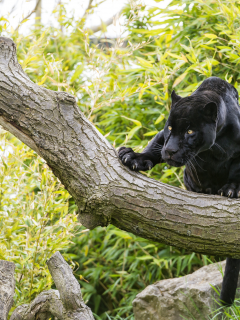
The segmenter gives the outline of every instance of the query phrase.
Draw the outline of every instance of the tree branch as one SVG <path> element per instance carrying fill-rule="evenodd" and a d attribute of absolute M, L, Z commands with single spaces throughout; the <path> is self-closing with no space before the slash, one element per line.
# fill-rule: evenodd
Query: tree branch
<path fill-rule="evenodd" d="M 42 0 L 37 0 L 36 4 L 34 8 L 30 13 L 29 11 L 29 14 L 24 17 L 20 22 L 15 30 L 16 31 L 18 30 L 21 25 L 23 21 L 29 18 L 30 18 L 31 15 L 36 12 L 37 9 L 41 1 Z"/>
<path fill-rule="evenodd" d="M 14 263 L 6 261 L 0 260 L 0 319 L 3 320 L 7 320 L 8 314 L 11 308 L 13 303 L 13 299 L 15 288 L 15 284 L 14 275 L 15 267 Z"/>
<path fill-rule="evenodd" d="M 104 27 L 113 24 L 114 20 L 121 14 L 122 10 L 122 8 L 119 12 L 107 20 L 102 22 L 101 24 L 87 28 L 86 29 L 93 33 L 95 33 L 99 31 L 104 30 Z"/>
<path fill-rule="evenodd" d="M 63 319 L 72 319 L 95 320 L 89 307 L 86 306 L 82 298 L 80 287 L 79 283 L 74 276 L 72 270 L 66 262 L 59 252 L 56 252 L 47 262 L 48 267 L 53 279 L 56 286 L 59 292 L 61 300 L 63 304 Z"/>
<path fill-rule="evenodd" d="M 92 8 L 92 4 L 93 0 L 89 0 L 88 6 L 85 11 L 83 15 L 84 18 L 88 13 L 88 11 Z"/>
<path fill-rule="evenodd" d="M 54 173 L 61 181 L 74 198 L 79 210 L 78 220 L 89 229 L 98 226 L 105 226 L 110 223 L 124 230 L 154 241 L 187 249 L 192 251 L 215 255 L 226 255 L 240 259 L 240 239 L 239 235 L 240 225 L 240 200 L 189 192 L 158 182 L 139 173 L 132 172 L 122 165 L 119 160 L 116 151 L 85 117 L 78 108 L 74 97 L 65 92 L 55 92 L 34 84 L 25 74 L 17 61 L 15 44 L 9 39 L 0 37 L 0 117 L 2 126 L 35 150 L 47 163 Z"/>
<path fill-rule="evenodd" d="M 29 304 L 22 305 L 16 308 L 11 316 L 10 320 L 27 320 L 32 319 L 47 320 L 51 318 L 55 318 L 59 320 L 75 320 L 79 319 L 84 320 L 94 320 L 92 312 L 85 304 L 82 298 L 80 286 L 73 274 L 71 269 L 59 252 L 56 252 L 47 262 L 48 267 L 58 290 L 52 290 L 44 291 L 40 294 Z M 1 306 L 7 311 L 5 318 L 1 318 L 1 309 L 0 312 L 0 319 L 3 320 L 7 319 L 7 316 L 10 309 L 5 300 Z M 3 278 L 9 275 L 8 274 L 5 269 L 3 273 Z M 13 282 L 13 271 L 9 276 Z M 0 275 L 1 273 L 1 263 L 6 261 L 0 261 Z M 0 294 L 3 292 L 2 288 L 0 286 Z M 14 287 L 13 289 L 12 297 L 14 293 Z"/>
<path fill-rule="evenodd" d="M 20 306 L 15 309 L 10 318 L 10 320 L 25 320 L 32 319 L 47 320 L 51 317 L 55 317 L 60 320 L 64 319 L 63 316 L 63 306 L 57 290 L 47 290 L 49 291 L 44 291 L 40 294 L 29 304 L 25 304 Z"/>

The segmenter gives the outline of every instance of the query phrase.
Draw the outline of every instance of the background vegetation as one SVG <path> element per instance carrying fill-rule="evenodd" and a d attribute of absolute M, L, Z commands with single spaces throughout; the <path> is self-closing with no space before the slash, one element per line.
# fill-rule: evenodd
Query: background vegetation
<path fill-rule="evenodd" d="M 182 96 L 187 96 L 199 86 L 204 79 L 213 75 L 226 80 L 234 85 L 239 92 L 240 82 L 238 70 L 240 59 L 240 1 L 230 0 L 173 0 L 165 10 L 154 7 L 147 9 L 136 1 L 132 1 L 124 10 L 122 14 L 126 16 L 126 32 L 118 39 L 104 40 L 105 45 L 94 45 L 92 31 L 85 28 L 86 15 L 90 14 L 94 8 L 90 8 L 82 18 L 77 21 L 72 17 L 66 16 L 64 5 L 59 5 L 53 14 L 60 26 L 47 28 L 40 24 L 35 25 L 29 36 L 23 36 L 19 30 L 13 30 L 6 17 L 0 17 L 0 31 L 2 35 L 11 37 L 17 45 L 17 54 L 22 67 L 33 81 L 49 89 L 68 91 L 76 97 L 79 107 L 109 141 L 116 147 L 123 145 L 132 147 L 137 151 L 141 151 L 155 134 L 163 128 L 170 109 L 170 95 L 173 88 Z M 10 260 L 16 263 L 17 289 L 14 306 L 27 302 L 44 289 L 51 287 L 51 280 L 45 262 L 55 250 L 61 250 L 68 259 L 72 261 L 75 273 L 83 289 L 84 298 L 95 314 L 97 319 L 133 319 L 131 303 L 137 293 L 150 284 L 161 279 L 182 276 L 214 260 L 214 257 L 208 257 L 148 241 L 122 231 L 112 226 L 89 231 L 76 223 L 74 202 L 45 164 L 36 154 L 8 133 L 1 131 L 0 189 L 0 220 L 1 226 L 0 259 Z M 145 174 L 160 181 L 184 188 L 182 180 L 183 168 L 172 168 L 162 163 Z M 223 318 L 238 319 L 239 309 L 235 306 L 224 312 Z"/>

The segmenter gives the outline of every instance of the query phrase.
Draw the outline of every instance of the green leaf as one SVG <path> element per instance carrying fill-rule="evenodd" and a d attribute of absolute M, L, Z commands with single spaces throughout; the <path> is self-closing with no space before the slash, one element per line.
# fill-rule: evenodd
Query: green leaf
<path fill-rule="evenodd" d="M 137 58 L 138 60 L 143 67 L 152 68 L 153 67 L 152 63 L 142 58 L 138 57 Z"/>
<path fill-rule="evenodd" d="M 76 68 L 76 69 L 73 75 L 72 76 L 70 81 L 73 82 L 78 78 L 84 69 L 84 65 L 78 65 Z"/>
<path fill-rule="evenodd" d="M 165 119 L 165 114 L 161 114 L 157 119 L 154 124 L 156 125 Z"/>
<path fill-rule="evenodd" d="M 137 131 L 143 127 L 141 126 L 137 126 L 135 127 L 129 132 L 127 136 L 127 140 L 130 140 Z"/>
<path fill-rule="evenodd" d="M 134 123 L 138 126 L 142 126 L 141 122 L 137 120 L 130 118 L 129 118 L 125 116 L 121 116 L 121 117 L 133 122 Z"/>
<path fill-rule="evenodd" d="M 146 256 L 137 257 L 138 260 L 152 260 L 153 258 L 153 257 L 149 255 L 144 255 Z"/>
<path fill-rule="evenodd" d="M 211 39 L 215 39 L 218 38 L 217 35 L 209 33 L 205 33 L 207 34 L 204 34 L 204 36 Z"/>
<path fill-rule="evenodd" d="M 173 88 L 177 86 L 181 81 L 182 83 L 182 81 L 186 76 L 188 73 L 186 72 L 182 74 L 174 81 L 173 86 Z"/>
<path fill-rule="evenodd" d="M 152 132 L 145 133 L 144 136 L 152 136 L 157 134 L 159 132 L 157 131 L 150 131 Z"/>

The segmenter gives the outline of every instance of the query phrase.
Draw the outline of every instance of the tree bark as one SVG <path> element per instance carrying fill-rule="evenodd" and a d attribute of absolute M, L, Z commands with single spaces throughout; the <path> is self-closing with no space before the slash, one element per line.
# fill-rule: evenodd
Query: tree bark
<path fill-rule="evenodd" d="M 78 207 L 78 218 L 83 225 L 90 229 L 100 226 L 106 226 L 110 223 L 119 228 L 154 241 L 183 248 L 192 251 L 215 255 L 226 255 L 240 259 L 240 239 L 239 235 L 240 225 L 240 200 L 189 192 L 158 182 L 139 173 L 132 172 L 122 165 L 119 160 L 116 151 L 85 117 L 78 108 L 74 97 L 65 92 L 55 92 L 34 84 L 23 71 L 17 61 L 15 44 L 9 39 L 0 37 L 0 124 L 43 157 L 53 172 L 61 181 L 74 198 Z"/>
<path fill-rule="evenodd" d="M 15 267 L 14 263 L 6 261 L 0 260 L 0 320 L 7 320 L 8 314 L 11 308 L 13 303 L 13 299 L 15 288 L 15 284 L 14 275 Z"/>
<path fill-rule="evenodd" d="M 72 270 L 58 251 L 47 261 L 48 267 L 57 288 L 58 289 L 63 306 L 62 311 L 62 320 L 95 320 L 89 307 L 86 306 L 82 298 L 80 286 L 78 282 L 74 276 Z"/>
<path fill-rule="evenodd" d="M 10 318 L 10 320 L 31 320 L 35 319 L 42 320 L 54 319 L 63 320 L 95 320 L 89 307 L 86 306 L 82 298 L 80 286 L 73 274 L 72 270 L 58 251 L 47 261 L 48 267 L 56 286 L 58 290 L 52 290 L 44 291 L 40 294 L 29 304 L 25 304 L 20 306 L 15 309 Z M 10 262 L 0 260 L 0 320 L 7 320 L 7 317 L 13 302 L 13 297 L 15 288 L 14 273 L 15 265 Z"/>
<path fill-rule="evenodd" d="M 47 290 L 49 291 L 44 291 L 40 294 L 29 304 L 25 304 L 20 306 L 15 309 L 10 318 L 10 320 L 27 320 L 32 319 L 47 320 L 51 318 L 56 317 L 56 319 L 63 320 L 63 307 L 62 302 L 59 296 L 59 292 L 56 290 Z"/>

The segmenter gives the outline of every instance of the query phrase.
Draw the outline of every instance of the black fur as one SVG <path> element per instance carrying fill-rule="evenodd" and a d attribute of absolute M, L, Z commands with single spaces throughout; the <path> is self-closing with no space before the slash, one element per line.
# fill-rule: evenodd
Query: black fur
<path fill-rule="evenodd" d="M 184 183 L 187 189 L 195 192 L 211 194 L 217 194 L 233 198 L 240 197 L 240 107 L 238 101 L 238 93 L 234 87 L 222 79 L 215 77 L 211 77 L 204 81 L 194 93 L 188 97 L 182 98 L 173 91 L 171 96 L 172 98 L 172 105 L 169 117 L 163 130 L 157 134 L 143 151 L 142 153 L 136 153 L 130 148 L 123 147 L 119 149 L 119 156 L 123 164 L 135 171 L 143 171 L 148 170 L 158 163 L 166 162 L 171 165 L 177 167 L 185 165 L 184 176 Z M 228 258 L 223 283 L 220 299 L 226 304 L 232 304 L 234 300 L 238 275 L 240 267 L 240 260 L 236 259 Z"/>

